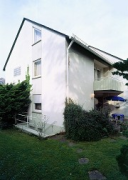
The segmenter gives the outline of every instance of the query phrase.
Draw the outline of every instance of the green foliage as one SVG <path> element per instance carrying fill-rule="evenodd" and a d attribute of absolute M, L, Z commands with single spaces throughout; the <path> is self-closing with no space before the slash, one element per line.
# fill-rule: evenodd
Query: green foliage
<path fill-rule="evenodd" d="M 128 177 L 128 145 L 124 145 L 121 149 L 121 151 L 120 149 L 121 153 L 118 157 L 117 155 L 117 158 L 116 158 L 121 172 Z"/>
<path fill-rule="evenodd" d="M 128 72 L 127 74 L 128 70 L 128 59 L 120 62 L 117 62 L 113 64 L 113 67 L 117 69 L 118 70 L 112 73 L 113 75 L 117 75 L 121 76 L 125 79 L 128 80 Z M 128 84 L 128 83 L 126 84 L 127 86 Z"/>
<path fill-rule="evenodd" d="M 127 137 L 128 139 L 128 129 L 123 131 L 123 135 Z"/>
<path fill-rule="evenodd" d="M 22 82 L 15 85 L 14 84 L 0 85 L 0 121 L 1 127 L 2 129 L 6 127 L 12 126 L 14 123 L 14 119 L 16 114 L 24 112 L 27 112 L 29 105 L 31 101 L 29 97 L 30 96 L 30 92 L 31 86 L 30 87 L 29 82 L 27 78 L 26 80 Z"/>
<path fill-rule="evenodd" d="M 108 112 L 107 110 L 103 110 L 99 111 L 95 110 L 92 110 L 88 112 L 82 109 L 82 107 L 71 102 L 72 103 L 67 104 L 64 111 L 64 116 L 65 122 L 64 120 L 65 125 L 66 133 L 67 138 L 71 138 L 69 139 L 84 141 L 84 140 L 89 141 L 93 141 L 100 140 L 102 137 L 107 136 L 113 132 L 113 127 L 109 121 Z"/>

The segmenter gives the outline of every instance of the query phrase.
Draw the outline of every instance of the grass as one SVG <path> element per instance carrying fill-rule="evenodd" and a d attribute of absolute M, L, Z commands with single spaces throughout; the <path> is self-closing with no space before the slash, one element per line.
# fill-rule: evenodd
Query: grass
<path fill-rule="evenodd" d="M 36 137 L 25 134 L 17 130 L 13 129 L 9 130 L 0 131 L 0 180 L 29 180 L 27 179 L 36 180 L 51 180 L 49 179 L 56 180 L 89 180 L 88 171 L 96 169 L 102 173 L 109 180 L 127 180 L 127 178 L 120 173 L 116 160 L 116 156 L 120 153 L 120 149 L 122 145 L 127 144 L 127 140 L 121 139 L 120 137 L 116 137 L 116 141 L 113 141 L 109 138 L 107 138 L 97 142 L 78 142 L 74 144 L 74 146 L 69 147 L 69 141 L 63 142 L 54 139 L 40 140 Z M 89 159 L 89 164 L 79 164 L 78 159 L 85 157 Z M 77 153 L 78 148 L 84 150 L 80 153 Z"/>

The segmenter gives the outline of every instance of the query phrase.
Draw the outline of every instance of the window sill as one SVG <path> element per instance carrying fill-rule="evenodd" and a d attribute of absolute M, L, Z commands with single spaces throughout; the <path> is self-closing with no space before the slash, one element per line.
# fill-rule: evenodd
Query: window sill
<path fill-rule="evenodd" d="M 33 46 L 42 41 L 40 40 L 38 41 L 31 45 Z"/>
<path fill-rule="evenodd" d="M 36 76 L 31 79 L 36 79 L 41 78 L 41 74 L 40 76 Z"/>

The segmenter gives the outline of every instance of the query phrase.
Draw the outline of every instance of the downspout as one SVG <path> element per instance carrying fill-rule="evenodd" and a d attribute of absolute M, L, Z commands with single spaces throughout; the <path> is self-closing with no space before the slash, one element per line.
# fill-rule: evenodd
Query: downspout
<path fill-rule="evenodd" d="M 67 72 L 66 81 L 67 85 L 66 86 L 66 97 L 68 103 L 69 100 L 69 80 L 68 76 L 69 72 L 68 73 L 69 67 L 69 50 L 71 47 L 74 41 L 75 40 L 72 40 L 67 48 L 67 57 L 66 62 L 67 60 L 66 64 Z"/>

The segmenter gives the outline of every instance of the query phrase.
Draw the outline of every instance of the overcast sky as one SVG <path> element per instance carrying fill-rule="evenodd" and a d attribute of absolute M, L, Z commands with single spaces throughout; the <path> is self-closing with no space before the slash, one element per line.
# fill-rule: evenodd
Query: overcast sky
<path fill-rule="evenodd" d="M 22 21 L 24 17 L 28 18 L 42 24 L 69 35 L 75 34 L 88 44 L 96 47 L 106 51 L 112 54 L 124 59 L 128 58 L 128 0 L 0 0 L 0 77 L 6 76 L 2 69 L 6 60 L 17 32 Z"/>

